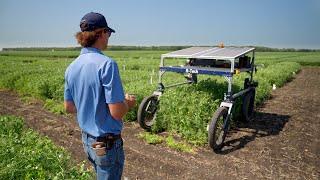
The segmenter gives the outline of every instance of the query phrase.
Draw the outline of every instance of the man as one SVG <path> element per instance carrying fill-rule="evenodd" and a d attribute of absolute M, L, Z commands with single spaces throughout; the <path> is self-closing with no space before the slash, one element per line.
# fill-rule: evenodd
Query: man
<path fill-rule="evenodd" d="M 78 122 L 82 132 L 82 139 L 85 152 L 93 165 L 97 175 L 97 179 L 121 179 L 124 163 L 123 140 L 122 142 L 121 133 L 123 125 L 122 119 L 129 109 L 135 105 L 135 97 L 127 94 L 125 96 L 123 90 L 118 68 L 116 62 L 102 53 L 107 47 L 109 38 L 115 31 L 109 27 L 104 16 L 98 13 L 91 12 L 85 15 L 81 20 L 80 24 L 81 32 L 76 33 L 76 38 L 79 44 L 83 47 L 79 56 L 70 64 L 65 73 L 65 90 L 64 94 L 65 104 L 65 108 L 68 113 L 76 113 Z"/>

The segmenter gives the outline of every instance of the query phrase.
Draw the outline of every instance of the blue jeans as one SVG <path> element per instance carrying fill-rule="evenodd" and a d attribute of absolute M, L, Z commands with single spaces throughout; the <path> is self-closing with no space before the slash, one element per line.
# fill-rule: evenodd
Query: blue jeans
<path fill-rule="evenodd" d="M 85 133 L 83 131 L 82 135 L 82 139 L 84 147 L 85 152 L 87 155 L 89 160 L 93 165 L 96 172 L 97 180 L 104 180 L 109 179 L 114 180 L 118 179 L 120 180 L 122 175 L 124 164 L 124 159 L 123 142 L 121 138 L 115 141 L 113 146 L 111 150 L 106 150 L 106 154 L 101 156 L 98 156 L 94 150 L 91 145 L 96 141 L 95 139 L 89 136 Z"/>

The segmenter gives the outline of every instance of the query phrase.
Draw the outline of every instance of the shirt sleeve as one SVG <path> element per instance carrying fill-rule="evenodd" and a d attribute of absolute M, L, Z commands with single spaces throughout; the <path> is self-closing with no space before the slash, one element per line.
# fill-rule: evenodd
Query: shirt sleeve
<path fill-rule="evenodd" d="M 64 93 L 64 100 L 67 101 L 73 101 L 73 99 L 69 88 L 67 83 L 67 79 L 65 75 Z"/>
<path fill-rule="evenodd" d="M 102 67 L 101 72 L 101 78 L 102 84 L 104 91 L 105 96 L 105 100 L 107 104 L 111 104 L 116 103 L 123 102 L 125 98 L 121 80 L 117 64 L 113 61 L 112 61 L 108 63 L 107 63 Z"/>

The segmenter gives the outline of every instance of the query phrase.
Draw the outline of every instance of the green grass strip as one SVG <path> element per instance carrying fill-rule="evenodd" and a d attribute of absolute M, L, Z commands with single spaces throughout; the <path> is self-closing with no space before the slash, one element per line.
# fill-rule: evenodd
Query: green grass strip
<path fill-rule="evenodd" d="M 83 163 L 75 166 L 71 164 L 71 159 L 70 154 L 66 152 L 63 148 L 55 146 L 53 142 L 49 138 L 40 136 L 39 134 L 30 129 L 24 128 L 23 119 L 12 116 L 0 116 L 0 179 L 5 179 L 9 180 L 18 179 L 92 179 L 92 175 L 90 171 L 86 170 Z"/>

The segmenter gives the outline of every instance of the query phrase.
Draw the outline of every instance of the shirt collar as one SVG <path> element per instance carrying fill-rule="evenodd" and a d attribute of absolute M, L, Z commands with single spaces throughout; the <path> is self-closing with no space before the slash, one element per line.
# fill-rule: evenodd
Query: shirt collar
<path fill-rule="evenodd" d="M 84 47 L 83 49 L 82 47 L 80 54 L 92 53 L 96 53 L 103 54 L 101 51 L 101 50 L 98 49 L 93 47 Z"/>

